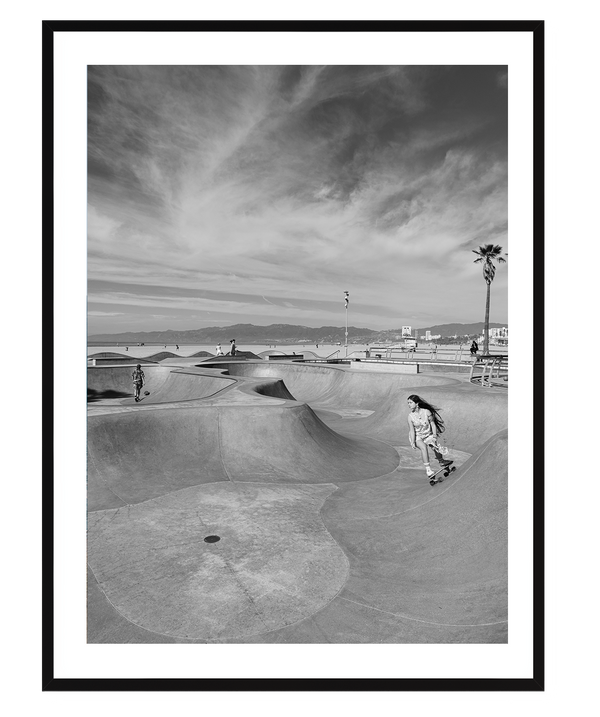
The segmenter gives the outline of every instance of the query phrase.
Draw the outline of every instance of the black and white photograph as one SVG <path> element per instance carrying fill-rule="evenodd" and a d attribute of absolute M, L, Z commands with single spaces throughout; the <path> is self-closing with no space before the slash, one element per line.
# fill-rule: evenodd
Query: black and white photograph
<path fill-rule="evenodd" d="M 303 643 L 504 643 L 508 641 L 507 546 L 508 311 L 507 110 L 509 75 L 507 66 L 102 66 L 88 67 L 88 641 L 94 643 L 216 642 Z"/>
<path fill-rule="evenodd" d="M 543 26 L 536 22 L 305 22 L 52 22 L 44 25 L 44 114 L 53 142 L 44 139 L 45 222 L 52 220 L 54 283 L 53 333 L 53 476 L 44 482 L 44 626 L 46 690 L 315 690 L 543 690 L 543 423 L 536 419 L 543 407 L 543 222 Z M 509 373 L 509 343 L 516 348 Z"/>

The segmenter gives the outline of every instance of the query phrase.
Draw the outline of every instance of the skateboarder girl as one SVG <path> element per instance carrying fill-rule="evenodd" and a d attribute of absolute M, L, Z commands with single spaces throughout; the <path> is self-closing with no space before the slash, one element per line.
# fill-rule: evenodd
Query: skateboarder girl
<path fill-rule="evenodd" d="M 430 446 L 441 467 L 449 466 L 453 461 L 444 459 L 443 455 L 447 454 L 448 449 L 439 444 L 438 437 L 445 429 L 444 422 L 436 408 L 417 395 L 412 394 L 407 400 L 408 406 L 410 411 L 407 418 L 409 429 L 409 439 L 411 447 L 420 450 L 428 479 L 435 474 L 430 466 L 428 449 Z"/>
<path fill-rule="evenodd" d="M 145 376 L 140 364 L 138 364 L 132 373 L 132 379 L 134 386 L 134 395 L 136 403 L 140 400 L 140 395 L 141 389 L 144 384 L 145 380 Z"/>

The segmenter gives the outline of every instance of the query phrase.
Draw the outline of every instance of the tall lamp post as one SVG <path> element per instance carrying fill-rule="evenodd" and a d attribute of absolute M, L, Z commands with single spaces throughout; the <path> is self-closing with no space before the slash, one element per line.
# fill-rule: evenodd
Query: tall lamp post
<path fill-rule="evenodd" d="M 345 355 L 347 358 L 348 352 L 348 313 L 349 295 L 349 291 L 344 291 L 345 297 L 344 299 L 345 303 L 346 317 L 345 338 Z"/>

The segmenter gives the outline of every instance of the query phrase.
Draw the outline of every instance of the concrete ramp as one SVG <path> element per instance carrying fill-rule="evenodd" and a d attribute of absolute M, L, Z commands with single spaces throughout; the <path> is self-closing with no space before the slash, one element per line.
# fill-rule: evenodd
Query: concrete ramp
<path fill-rule="evenodd" d="M 167 410 L 137 411 L 88 417 L 88 510 L 92 511 L 141 502 L 188 486 L 229 479 L 222 463 L 219 447 L 218 424 L 206 411 Z"/>
<path fill-rule="evenodd" d="M 396 445 L 408 445 L 407 399 L 410 394 L 417 394 L 440 409 L 446 426 L 446 431 L 443 435 L 444 441 L 449 448 L 472 453 L 496 433 L 507 428 L 507 393 L 505 389 L 474 389 L 469 384 L 455 379 L 428 375 L 384 374 L 361 374 L 335 367 L 292 363 L 274 365 L 249 363 L 228 365 L 227 369 L 230 375 L 250 377 L 279 377 L 297 400 L 308 402 L 314 410 L 333 410 L 340 407 L 372 410 L 373 414 L 367 418 L 348 418 L 330 422 L 335 429 L 371 437 Z"/>
<path fill-rule="evenodd" d="M 92 643 L 462 643 L 507 643 L 507 590 L 507 391 L 481 388 L 446 377 L 355 372 L 336 367 L 229 360 L 214 368 L 178 369 L 158 365 L 146 374 L 154 388 L 147 402 L 88 408 L 88 527 L 89 544 L 88 640 Z M 408 447 L 407 396 L 414 392 L 441 408 L 447 427 L 444 438 L 459 469 L 431 488 L 417 453 Z M 130 366 L 107 372 L 114 390 L 129 384 Z"/>
<path fill-rule="evenodd" d="M 94 401 L 103 398 L 118 398 L 133 397 L 132 373 L 134 366 L 105 366 L 87 367 L 87 378 L 88 401 Z M 145 365 L 140 360 L 145 376 L 145 385 L 144 389 L 153 392 L 163 385 L 172 369 L 166 366 Z"/>
<path fill-rule="evenodd" d="M 357 373 L 333 366 L 328 366 L 290 362 L 274 363 L 263 362 L 249 363 L 222 363 L 218 367 L 227 369 L 230 375 L 243 377 L 281 379 L 294 397 L 300 401 L 306 401 L 320 408 L 349 406 L 367 409 L 377 409 L 391 393 L 395 395 L 404 389 L 425 386 L 438 386 L 445 383 L 456 385 L 457 381 L 440 377 L 420 375 Z"/>
<path fill-rule="evenodd" d="M 142 396 L 141 404 L 146 405 L 187 401 L 201 399 L 213 396 L 235 385 L 235 380 L 219 375 L 207 375 L 206 371 L 199 371 L 193 368 L 189 369 L 171 369 L 166 380 L 156 391 L 150 391 L 150 396 Z"/>
<path fill-rule="evenodd" d="M 235 384 L 235 380 L 222 376 L 220 372 L 201 371 L 194 368 L 179 368 L 167 365 L 144 365 L 145 383 L 142 390 L 140 406 L 159 403 L 171 403 L 205 398 L 216 394 Z M 137 405 L 133 399 L 132 366 L 111 366 L 109 367 L 90 367 L 87 372 L 88 380 L 88 402 L 94 402 L 104 398 L 122 398 L 121 405 Z"/>
<path fill-rule="evenodd" d="M 352 419 L 344 421 L 344 430 L 348 432 L 358 432 L 397 445 L 409 446 L 407 418 L 408 411 L 407 400 L 408 395 L 415 393 L 440 409 L 440 414 L 444 421 L 446 429 L 442 436 L 443 441 L 448 448 L 474 453 L 488 440 L 497 433 L 507 428 L 507 392 L 502 389 L 489 389 L 473 391 L 467 383 L 453 383 L 445 386 L 419 386 L 406 389 L 390 391 L 372 415 L 359 421 Z"/>
<path fill-rule="evenodd" d="M 262 381 L 258 380 L 253 382 L 251 390 L 261 395 L 288 400 L 296 400 L 282 380 L 272 379 L 273 380 Z"/>
<path fill-rule="evenodd" d="M 389 481 L 392 476 L 356 484 L 344 484 L 334 493 L 331 486 L 217 483 L 182 490 L 121 510 L 98 511 L 90 516 L 90 592 L 92 641 L 109 642 L 360 643 L 502 643 L 507 641 L 506 490 L 506 432 L 497 435 L 452 478 L 433 489 L 421 480 L 420 502 L 390 513 L 388 503 L 382 499 L 376 513 L 361 518 L 360 490 L 376 497 L 380 482 Z M 211 534 L 220 539 L 211 546 L 203 540 Z M 411 477 L 395 474 L 400 486 Z"/>
<path fill-rule="evenodd" d="M 191 408 L 170 408 L 93 416 L 88 419 L 88 493 L 89 511 L 141 502 L 192 485 L 225 480 L 288 483 L 334 483 L 371 478 L 394 470 L 398 464 L 398 453 L 390 446 L 368 438 L 342 436 L 325 425 L 307 405 L 287 403 L 283 405 L 209 405 Z"/>
<path fill-rule="evenodd" d="M 450 636 L 459 641 L 505 641 L 507 635 L 507 432 L 503 431 L 497 435 L 445 482 L 422 494 L 421 501 L 409 507 L 396 505 L 391 512 L 389 502 L 383 502 L 365 518 L 350 518 L 347 510 L 356 507 L 346 503 L 344 487 L 328 502 L 324 514 L 325 523 L 350 557 L 352 571 L 341 595 L 345 611 L 360 612 L 364 605 L 399 618 L 396 637 L 409 637 L 415 630 L 425 628 L 426 641 L 446 642 Z"/>

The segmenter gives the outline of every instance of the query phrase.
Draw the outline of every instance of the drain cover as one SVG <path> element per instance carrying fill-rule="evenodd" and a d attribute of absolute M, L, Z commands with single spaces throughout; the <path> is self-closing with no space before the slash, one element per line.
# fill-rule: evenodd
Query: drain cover
<path fill-rule="evenodd" d="M 204 538 L 205 543 L 206 542 L 209 543 L 214 543 L 219 541 L 220 539 L 220 537 L 216 535 L 210 535 Z"/>

